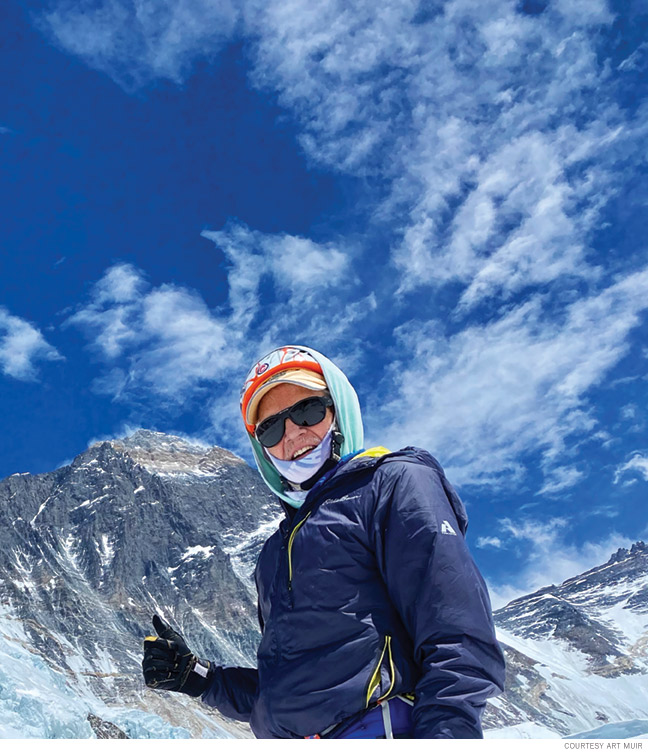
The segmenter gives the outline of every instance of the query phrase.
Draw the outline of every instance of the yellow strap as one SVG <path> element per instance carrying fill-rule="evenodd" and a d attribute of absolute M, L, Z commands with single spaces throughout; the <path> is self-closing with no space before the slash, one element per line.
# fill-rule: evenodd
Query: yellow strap
<path fill-rule="evenodd" d="M 381 654 L 376 667 L 369 683 L 366 698 L 366 706 L 368 707 L 372 696 L 375 690 L 380 684 L 380 672 L 383 660 L 388 644 L 388 637 L 386 637 Z"/>
<path fill-rule="evenodd" d="M 312 512 L 309 512 L 302 521 L 297 524 L 290 535 L 287 550 L 288 557 L 289 577 L 289 584 L 292 580 L 292 548 L 295 535 L 308 518 Z"/>
<path fill-rule="evenodd" d="M 365 457 L 382 457 L 383 455 L 390 454 L 391 451 L 386 448 L 382 446 L 376 446 L 356 455 L 354 459 Z"/>
<path fill-rule="evenodd" d="M 391 680 L 390 685 L 386 693 L 381 696 L 378 700 L 378 704 L 379 703 L 389 696 L 393 689 L 395 682 L 396 676 L 391 647 L 391 636 L 386 636 L 388 655 L 389 660 L 390 678 Z"/>

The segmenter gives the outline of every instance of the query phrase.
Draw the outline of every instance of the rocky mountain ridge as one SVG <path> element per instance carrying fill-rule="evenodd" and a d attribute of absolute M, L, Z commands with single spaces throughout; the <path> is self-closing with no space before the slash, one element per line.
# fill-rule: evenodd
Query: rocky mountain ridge
<path fill-rule="evenodd" d="M 257 617 L 250 574 L 258 547 L 282 512 L 256 472 L 237 456 L 219 448 L 202 448 L 175 437 L 140 431 L 127 439 L 96 443 L 67 466 L 38 476 L 19 473 L 0 482 L 0 600 L 5 636 L 26 645 L 34 658 L 42 659 L 49 669 L 68 679 L 72 693 L 89 694 L 103 704 L 151 710 L 169 723 L 201 734 L 194 714 L 179 715 L 178 701 L 144 688 L 140 670 L 142 638 L 151 631 L 150 618 L 156 611 L 191 636 L 196 651 L 224 663 L 251 664 L 258 638 Z M 233 725 L 214 715 L 208 733 L 221 734 Z M 94 712 L 91 703 L 82 717 Z M 201 708 L 203 718 L 212 713 Z"/>
<path fill-rule="evenodd" d="M 507 686 L 505 695 L 490 704 L 488 724 L 497 727 L 518 725 L 522 728 L 543 728 L 559 736 L 577 734 L 604 724 L 615 724 L 646 719 L 648 706 L 648 546 L 639 540 L 629 549 L 620 549 L 604 564 L 572 578 L 559 585 L 551 585 L 513 601 L 493 614 L 507 659 Z"/>
<path fill-rule="evenodd" d="M 108 442 L 114 449 L 127 455 L 137 464 L 156 474 L 166 476 L 178 476 L 184 474 L 212 476 L 220 474 L 224 468 L 245 464 L 243 460 L 227 450 L 216 446 L 203 446 L 175 436 L 146 430 L 139 430 L 130 436 Z"/>

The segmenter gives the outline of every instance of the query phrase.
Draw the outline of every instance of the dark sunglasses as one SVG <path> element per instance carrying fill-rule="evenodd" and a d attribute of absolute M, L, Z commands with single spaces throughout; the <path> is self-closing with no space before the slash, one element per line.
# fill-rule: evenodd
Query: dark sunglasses
<path fill-rule="evenodd" d="M 321 422 L 326 417 L 326 408 L 333 405 L 332 399 L 327 396 L 313 396 L 304 399 L 281 411 L 267 418 L 258 425 L 255 430 L 255 435 L 257 439 L 264 447 L 269 448 L 279 443 L 285 434 L 285 421 L 288 417 L 296 426 L 313 426 Z"/>

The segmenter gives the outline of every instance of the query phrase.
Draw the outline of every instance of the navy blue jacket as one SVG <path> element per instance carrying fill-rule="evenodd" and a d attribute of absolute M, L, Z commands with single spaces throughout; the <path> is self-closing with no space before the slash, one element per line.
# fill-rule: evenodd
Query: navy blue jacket
<path fill-rule="evenodd" d="M 413 736 L 420 738 L 474 738 L 482 736 L 480 721 L 486 699 L 504 687 L 504 659 L 494 633 L 487 590 L 463 540 L 468 519 L 463 505 L 435 459 L 422 449 L 410 448 L 377 457 L 360 455 L 340 464 L 312 490 L 300 510 L 289 510 L 279 529 L 263 546 L 256 570 L 262 638 L 258 652 L 258 670 L 214 667 L 210 686 L 201 699 L 227 716 L 249 722 L 257 738 L 297 738 L 316 734 L 382 700 L 403 693 L 414 693 Z"/>

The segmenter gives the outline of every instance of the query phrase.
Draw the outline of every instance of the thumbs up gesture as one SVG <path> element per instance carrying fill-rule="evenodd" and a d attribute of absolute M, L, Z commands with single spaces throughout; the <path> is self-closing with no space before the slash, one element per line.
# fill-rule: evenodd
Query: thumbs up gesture
<path fill-rule="evenodd" d="M 142 667 L 146 685 L 151 688 L 185 693 L 191 696 L 198 696 L 205 692 L 209 686 L 210 662 L 198 659 L 189 649 L 183 636 L 158 616 L 154 614 L 152 621 L 158 636 L 147 636 L 144 641 L 144 655 Z"/>

